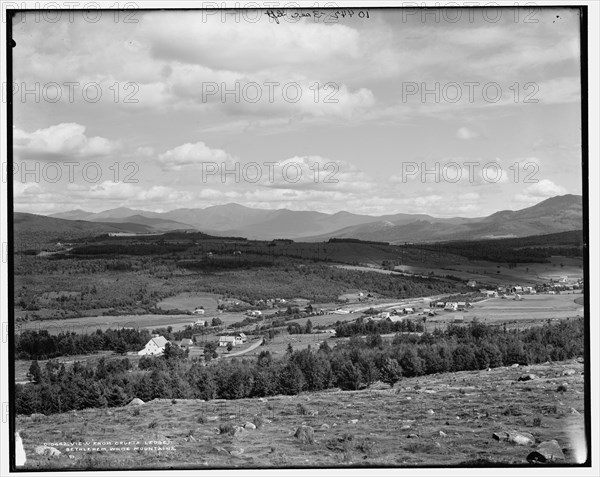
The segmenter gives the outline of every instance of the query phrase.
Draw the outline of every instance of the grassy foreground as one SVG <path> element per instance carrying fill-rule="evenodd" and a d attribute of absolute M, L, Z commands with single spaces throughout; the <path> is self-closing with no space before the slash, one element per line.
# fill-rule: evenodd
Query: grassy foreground
<path fill-rule="evenodd" d="M 138 406 L 73 412 L 48 416 L 17 416 L 16 428 L 21 434 L 28 459 L 24 469 L 211 468 L 380 466 L 489 465 L 526 464 L 526 456 L 542 441 L 556 439 L 566 456 L 558 463 L 576 463 L 584 458 L 584 388 L 583 363 L 571 361 L 515 368 L 506 367 L 485 371 L 470 371 L 440 374 L 404 379 L 392 389 L 380 382 L 364 391 L 332 391 L 232 401 L 156 400 Z M 511 430 L 530 433 L 536 438 L 536 445 L 521 446 L 495 440 L 492 433 Z M 54 447 L 62 453 L 55 457 L 36 455 L 35 448 L 45 444 Z M 315 429 L 298 437 L 294 433 L 303 423 Z M 255 424 L 257 429 L 235 430 L 247 422 Z M 535 380 L 517 381 L 523 374 L 535 374 Z"/>

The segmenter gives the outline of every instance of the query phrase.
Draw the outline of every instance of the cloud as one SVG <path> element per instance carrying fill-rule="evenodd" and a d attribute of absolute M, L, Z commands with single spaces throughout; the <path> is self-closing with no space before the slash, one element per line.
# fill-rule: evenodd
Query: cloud
<path fill-rule="evenodd" d="M 456 134 L 457 138 L 465 140 L 473 139 L 479 137 L 479 134 L 472 130 L 466 127 L 463 127 L 459 128 Z"/>
<path fill-rule="evenodd" d="M 232 157 L 224 151 L 220 149 L 212 149 L 202 141 L 194 143 L 188 143 L 178 146 L 159 155 L 158 159 L 164 169 L 177 171 L 191 166 L 200 168 L 204 162 L 219 163 L 232 161 Z"/>
<path fill-rule="evenodd" d="M 566 194 L 567 190 L 563 187 L 554 183 L 554 182 L 548 179 L 544 179 L 536 183 L 528 186 L 520 193 L 515 196 L 514 201 L 519 203 L 532 204 L 538 203 L 542 200 L 552 197 Z"/>
<path fill-rule="evenodd" d="M 59 158 L 90 158 L 109 155 L 118 148 L 118 144 L 103 137 L 89 137 L 85 134 L 86 126 L 75 123 L 62 123 L 29 133 L 17 128 L 12 129 L 15 148 L 19 158 L 49 160 Z"/>

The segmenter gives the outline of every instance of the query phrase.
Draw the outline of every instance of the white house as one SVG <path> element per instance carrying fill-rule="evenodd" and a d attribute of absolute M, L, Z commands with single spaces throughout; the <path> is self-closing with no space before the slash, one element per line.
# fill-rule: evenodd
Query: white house
<path fill-rule="evenodd" d="M 194 314 L 203 315 L 205 314 L 205 310 L 202 308 L 196 308 L 193 313 Z"/>
<path fill-rule="evenodd" d="M 376 316 L 380 317 L 378 318 L 385 319 L 390 318 L 391 315 L 390 312 L 382 312 Z"/>
<path fill-rule="evenodd" d="M 199 320 L 201 319 L 194 321 L 193 325 L 200 326 L 206 326 L 206 320 Z"/>
<path fill-rule="evenodd" d="M 159 336 L 153 338 L 146 344 L 144 348 L 138 352 L 138 355 L 159 355 L 164 353 L 165 345 L 169 342 L 163 336 Z"/>
<path fill-rule="evenodd" d="M 226 347 L 230 342 L 234 348 L 237 344 L 241 344 L 236 340 L 236 337 L 232 336 L 220 336 L 219 339 L 219 347 Z"/>
<path fill-rule="evenodd" d="M 235 348 L 235 346 L 240 345 L 246 342 L 247 338 L 245 334 L 243 333 L 239 333 L 238 335 L 234 336 L 220 336 L 219 339 L 219 346 L 222 347 L 226 347 L 230 342 Z"/>
<path fill-rule="evenodd" d="M 258 310 L 253 310 L 249 312 L 248 315 L 253 317 L 257 317 L 262 315 L 262 312 Z"/>
<path fill-rule="evenodd" d="M 455 311 L 458 309 L 458 303 L 456 302 L 447 302 L 445 305 L 444 310 Z"/>
<path fill-rule="evenodd" d="M 412 307 L 408 307 L 403 309 L 404 313 L 409 314 L 414 313 L 414 309 Z"/>

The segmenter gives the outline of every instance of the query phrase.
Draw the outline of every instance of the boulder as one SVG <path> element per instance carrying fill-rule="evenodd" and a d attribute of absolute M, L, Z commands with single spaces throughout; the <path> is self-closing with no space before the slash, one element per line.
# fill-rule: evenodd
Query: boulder
<path fill-rule="evenodd" d="M 411 433 L 407 435 L 407 438 L 418 438 L 418 435 L 413 433 Z"/>
<path fill-rule="evenodd" d="M 213 447 L 211 451 L 218 454 L 225 455 L 230 455 L 229 450 L 228 452 L 225 448 L 216 446 L 217 447 Z"/>
<path fill-rule="evenodd" d="M 244 428 L 240 426 L 235 426 L 234 429 L 233 436 L 236 437 L 241 437 L 244 433 Z"/>
<path fill-rule="evenodd" d="M 354 424 L 358 423 L 358 419 L 351 419 L 353 420 L 349 420 L 348 423 L 350 424 Z"/>
<path fill-rule="evenodd" d="M 310 444 L 314 443 L 314 430 L 312 427 L 303 425 L 297 428 L 294 435 L 295 437 L 305 444 Z"/>
<path fill-rule="evenodd" d="M 243 448 L 240 448 L 233 450 L 229 453 L 234 456 L 239 457 L 244 453 L 244 449 Z"/>
<path fill-rule="evenodd" d="M 447 436 L 448 435 L 444 432 L 440 430 L 439 432 L 439 436 L 443 438 Z"/>
<path fill-rule="evenodd" d="M 538 377 L 534 374 L 522 374 L 518 379 L 518 381 L 527 381 L 536 379 Z"/>
<path fill-rule="evenodd" d="M 494 434 L 492 436 L 495 440 L 500 441 L 507 441 L 509 437 L 509 435 L 507 432 L 501 431 L 499 432 L 492 433 Z"/>
<path fill-rule="evenodd" d="M 516 363 L 511 366 L 512 368 L 516 368 L 520 366 L 518 365 L 520 364 Z"/>
<path fill-rule="evenodd" d="M 57 457 L 61 455 L 61 452 L 57 449 L 53 447 L 42 445 L 40 445 L 35 448 L 35 453 L 38 455 L 46 456 L 51 457 Z"/>
<path fill-rule="evenodd" d="M 535 444 L 535 440 L 534 436 L 528 433 L 524 432 L 510 431 L 508 434 L 508 441 L 516 445 L 529 446 Z"/>
<path fill-rule="evenodd" d="M 541 443 L 536 450 L 530 453 L 527 457 L 527 461 L 531 463 L 542 463 L 551 462 L 559 460 L 564 460 L 565 457 L 560 446 L 556 440 L 552 440 L 550 441 L 546 441 Z"/>
<path fill-rule="evenodd" d="M 435 413 L 434 412 L 432 409 L 429 409 L 427 412 L 427 414 L 431 415 Z"/>
<path fill-rule="evenodd" d="M 576 371 L 573 369 L 566 369 L 562 372 L 562 376 L 570 376 L 576 374 Z"/>
<path fill-rule="evenodd" d="M 321 431 L 322 430 L 326 430 L 330 428 L 330 426 L 328 424 L 324 423 L 320 426 Z"/>
<path fill-rule="evenodd" d="M 571 414 L 577 415 L 581 414 L 574 408 L 571 408 L 570 411 Z"/>
<path fill-rule="evenodd" d="M 208 422 L 214 422 L 219 420 L 219 416 L 206 416 L 205 419 Z"/>
<path fill-rule="evenodd" d="M 256 425 L 254 423 L 250 422 L 246 422 L 244 425 L 244 429 L 249 430 L 254 430 L 256 429 Z"/>
<path fill-rule="evenodd" d="M 144 401 L 138 398 L 133 398 L 128 405 L 129 406 L 137 406 L 145 404 Z"/>

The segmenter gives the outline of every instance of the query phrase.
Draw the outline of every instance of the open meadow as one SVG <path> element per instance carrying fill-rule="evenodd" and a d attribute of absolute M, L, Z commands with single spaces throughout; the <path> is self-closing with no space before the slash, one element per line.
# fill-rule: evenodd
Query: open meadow
<path fill-rule="evenodd" d="M 504 367 L 491 370 L 449 373 L 404 379 L 393 388 L 378 382 L 363 391 L 330 391 L 255 399 L 201 401 L 197 400 L 155 400 L 142 404 L 109 409 L 92 409 L 52 415 L 17 416 L 16 429 L 21 432 L 27 457 L 26 470 L 64 467 L 69 469 L 158 468 L 321 467 L 417 466 L 490 465 L 526 464 L 528 455 L 543 441 L 556 440 L 561 455 L 555 464 L 583 462 L 586 455 L 583 425 L 584 401 L 583 365 L 576 360 L 524 367 Z M 50 457 L 35 454 L 34 448 L 44 444 L 57 449 L 61 455 Z M 507 435 L 518 435 L 524 438 L 518 443 L 503 440 Z M 533 375 L 530 381 L 518 381 L 523 374 Z"/>

